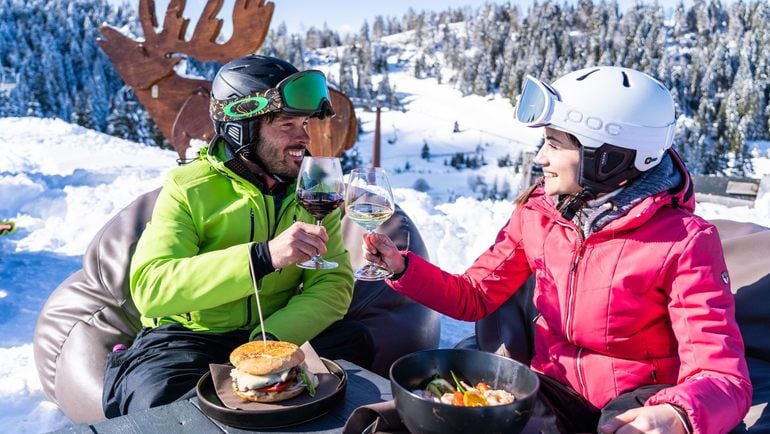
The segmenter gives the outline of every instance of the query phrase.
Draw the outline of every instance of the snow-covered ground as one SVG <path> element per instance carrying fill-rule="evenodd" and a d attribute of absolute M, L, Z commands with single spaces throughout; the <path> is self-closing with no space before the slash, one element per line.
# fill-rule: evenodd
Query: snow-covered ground
<path fill-rule="evenodd" d="M 0 219 L 13 218 L 20 227 L 15 234 L 0 238 L 0 426 L 13 427 L 14 432 L 44 432 L 68 426 L 70 421 L 44 396 L 34 366 L 31 343 L 35 323 L 41 307 L 53 289 L 80 266 L 81 256 L 92 237 L 108 219 L 138 195 L 160 186 L 164 173 L 175 166 L 176 153 L 121 140 L 57 120 L 25 118 L 1 118 L 0 127 Z M 498 98 L 466 97 L 432 80 L 416 80 L 404 72 L 391 74 L 390 80 L 398 83 L 398 91 L 404 94 L 407 111 L 384 112 L 382 120 L 383 138 L 382 166 L 389 170 L 398 203 L 418 225 L 433 261 L 448 271 L 460 272 L 488 247 L 512 210 L 510 201 L 477 200 L 479 179 L 490 185 L 508 182 L 514 196 L 521 180 L 511 167 L 497 167 L 496 159 L 508 153 L 514 159 L 520 151 L 532 149 L 538 138 L 531 132 L 513 127 L 510 103 Z M 770 196 L 753 208 L 700 204 L 697 212 L 707 218 L 724 218 L 770 225 Z M 460 171 L 444 165 L 444 155 L 475 150 L 479 145 L 489 165 L 474 171 Z M 441 346 L 450 346 L 472 332 L 472 324 L 443 319 Z M 360 113 L 365 131 L 357 145 L 366 162 L 371 156 L 373 113 Z M 767 143 L 759 143 L 754 167 L 758 175 L 770 173 Z M 431 187 L 427 194 L 411 189 L 420 177 Z M 423 144 L 427 142 L 434 157 L 430 162 L 419 158 Z M 410 161 L 411 170 L 404 172 L 405 162 Z M 457 121 L 461 132 L 452 132 Z"/>

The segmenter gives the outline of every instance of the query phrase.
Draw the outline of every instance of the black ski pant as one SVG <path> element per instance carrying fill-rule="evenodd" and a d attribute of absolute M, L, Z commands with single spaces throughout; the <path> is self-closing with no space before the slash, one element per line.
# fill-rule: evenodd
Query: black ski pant
<path fill-rule="evenodd" d="M 590 403 L 573 389 L 546 375 L 538 374 L 540 381 L 540 387 L 533 411 L 533 416 L 523 432 L 528 433 L 553 434 L 596 433 L 598 428 L 623 412 L 634 408 L 643 407 L 646 400 L 659 391 L 672 386 L 665 384 L 647 385 L 620 395 L 605 405 L 602 409 L 598 409 Z"/>
<path fill-rule="evenodd" d="M 110 418 L 194 397 L 197 382 L 209 369 L 210 363 L 228 363 L 231 350 L 248 341 L 250 331 L 242 330 L 225 333 L 193 332 L 178 324 L 173 324 L 152 328 L 142 328 L 129 349 L 109 353 L 105 367 L 102 403 L 105 415 Z M 330 359 L 345 359 L 365 368 L 371 367 L 374 350 L 372 337 L 368 329 L 359 321 L 343 320 L 335 323 L 309 342 L 320 356 Z"/>

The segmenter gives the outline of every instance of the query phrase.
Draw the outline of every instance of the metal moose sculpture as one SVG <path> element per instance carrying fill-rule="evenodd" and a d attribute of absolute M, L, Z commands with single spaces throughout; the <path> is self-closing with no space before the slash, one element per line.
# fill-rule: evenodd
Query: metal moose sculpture
<path fill-rule="evenodd" d="M 210 140 L 215 133 L 207 111 L 211 87 L 211 81 L 179 76 L 174 69 L 185 55 L 203 61 L 217 61 L 222 63 L 256 52 L 266 37 L 275 5 L 264 0 L 235 0 L 233 15 L 233 36 L 225 43 L 216 43 L 223 21 L 216 18 L 224 0 L 210 0 L 206 3 L 190 40 L 185 39 L 189 20 L 182 17 L 186 0 L 171 0 L 167 8 L 162 29 L 156 33 L 157 22 L 154 0 L 139 0 L 139 16 L 145 39 L 141 41 L 132 40 L 109 25 L 102 25 L 99 44 L 111 60 L 123 80 L 134 89 L 136 96 L 183 160 L 192 139 Z M 347 97 L 334 89 L 329 88 L 336 117 L 323 120 L 312 119 L 308 128 L 311 139 L 310 151 L 314 155 L 337 156 L 354 145 L 357 127 L 353 105 Z"/>

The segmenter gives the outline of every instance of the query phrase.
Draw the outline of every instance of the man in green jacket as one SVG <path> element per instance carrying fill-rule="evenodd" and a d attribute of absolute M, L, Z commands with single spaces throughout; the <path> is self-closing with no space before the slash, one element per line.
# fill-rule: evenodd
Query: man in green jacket
<path fill-rule="evenodd" d="M 339 209 L 326 217 L 320 226 L 313 225 L 314 218 L 295 201 L 295 179 L 310 140 L 306 130 L 309 117 L 333 116 L 324 75 L 317 71 L 299 71 L 284 60 L 252 54 L 222 66 L 212 84 L 211 115 L 217 135 L 195 161 L 170 172 L 159 195 L 152 216 L 139 241 L 131 263 L 130 291 L 141 316 L 143 328 L 130 348 L 118 348 L 110 354 L 105 371 L 103 405 L 106 416 L 112 417 L 195 396 L 195 384 L 210 364 L 226 362 L 232 349 L 251 339 L 276 339 L 301 344 L 308 340 L 319 354 L 332 359 L 345 358 L 366 367 L 371 364 L 373 346 L 370 334 L 362 323 L 342 320 L 352 299 L 353 279 L 349 256 L 342 241 Z M 319 254 L 340 265 L 332 270 L 304 270 L 294 265 Z M 257 296 L 265 322 L 260 324 L 257 306 Z"/>

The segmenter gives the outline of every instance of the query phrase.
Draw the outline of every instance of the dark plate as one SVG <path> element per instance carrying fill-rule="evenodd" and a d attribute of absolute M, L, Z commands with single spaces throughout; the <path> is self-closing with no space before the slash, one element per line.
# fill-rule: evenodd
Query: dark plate
<path fill-rule="evenodd" d="M 302 405 L 282 408 L 278 410 L 263 410 L 257 411 L 232 409 L 225 406 L 217 394 L 209 371 L 198 381 L 196 389 L 200 409 L 208 416 L 227 425 L 242 429 L 251 430 L 285 427 L 306 422 L 322 416 L 327 413 L 339 402 L 343 399 L 347 381 L 345 370 L 337 362 L 324 358 L 320 358 L 332 374 L 339 379 L 339 383 L 334 393 L 327 396 Z"/>

